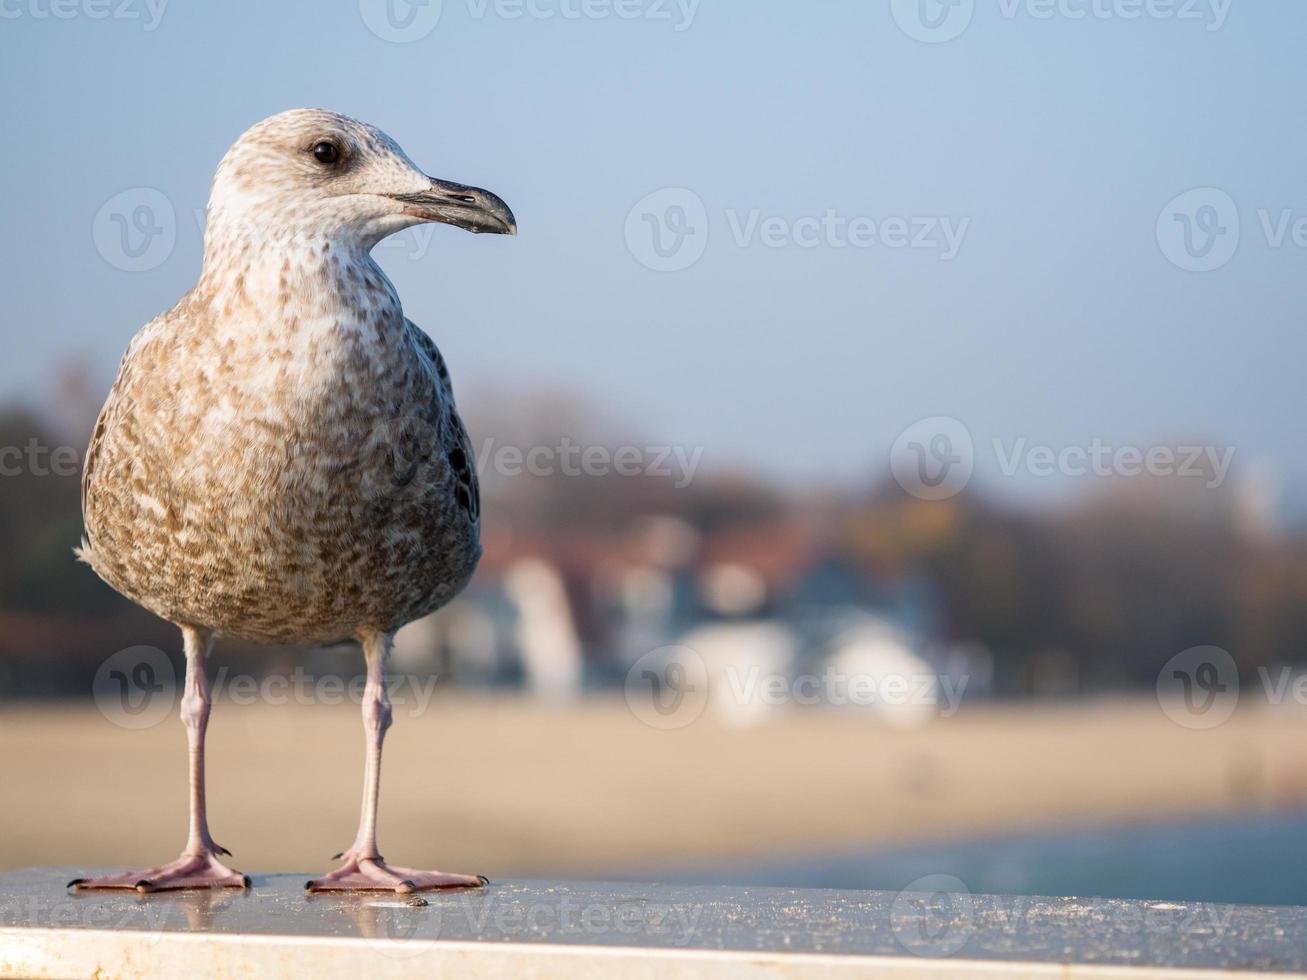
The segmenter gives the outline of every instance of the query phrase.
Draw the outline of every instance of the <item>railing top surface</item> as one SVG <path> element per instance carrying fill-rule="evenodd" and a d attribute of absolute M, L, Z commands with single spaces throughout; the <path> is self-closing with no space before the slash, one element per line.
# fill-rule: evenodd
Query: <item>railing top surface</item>
<path fill-rule="evenodd" d="M 740 954 L 756 963 L 834 957 L 849 964 L 873 957 L 913 964 L 950 964 L 956 974 L 964 964 L 1028 964 L 1307 974 L 1307 909 L 1082 898 L 1029 898 L 926 891 L 890 892 L 556 881 L 501 881 L 485 889 L 422 894 L 420 903 L 389 893 L 306 896 L 301 889 L 308 875 L 254 874 L 250 893 L 231 891 L 137 894 L 129 892 L 69 892 L 64 883 L 92 869 L 30 869 L 0 875 L 0 964 L 18 974 L 28 967 L 6 956 L 16 949 L 41 946 L 43 936 L 80 930 L 103 945 L 108 934 L 125 948 L 143 949 L 174 939 L 222 943 L 296 941 L 302 950 L 324 946 L 417 956 L 454 947 L 578 947 L 592 956 L 602 950 L 623 952 Z M 946 879 L 926 880 L 923 889 L 947 885 Z"/>

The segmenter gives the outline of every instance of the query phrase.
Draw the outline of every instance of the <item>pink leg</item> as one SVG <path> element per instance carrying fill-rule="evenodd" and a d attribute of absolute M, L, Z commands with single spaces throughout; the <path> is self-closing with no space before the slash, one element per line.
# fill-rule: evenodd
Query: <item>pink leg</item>
<path fill-rule="evenodd" d="M 391 706 L 386 687 L 386 668 L 392 636 L 369 630 L 360 636 L 367 663 L 367 676 L 362 709 L 367 746 L 361 819 L 354 844 L 342 855 L 344 862 L 341 867 L 325 876 L 306 882 L 308 893 L 331 891 L 391 891 L 402 893 L 441 888 L 478 887 L 489 882 L 484 877 L 393 867 L 386 864 L 377 849 L 376 831 L 382 742 L 392 720 Z"/>
<path fill-rule="evenodd" d="M 131 871 L 85 879 L 74 879 L 69 886 L 79 889 L 133 889 L 143 892 L 164 890 L 222 888 L 248 888 L 251 884 L 249 877 L 227 867 L 218 859 L 218 855 L 230 853 L 213 841 L 207 825 L 204 773 L 204 743 L 211 705 L 210 691 L 206 673 L 206 660 L 212 645 L 212 634 L 183 626 L 183 635 L 186 658 L 185 692 L 181 701 L 181 717 L 187 731 L 189 747 L 190 795 L 189 833 L 186 846 L 179 858 L 166 864 L 142 871 Z"/>

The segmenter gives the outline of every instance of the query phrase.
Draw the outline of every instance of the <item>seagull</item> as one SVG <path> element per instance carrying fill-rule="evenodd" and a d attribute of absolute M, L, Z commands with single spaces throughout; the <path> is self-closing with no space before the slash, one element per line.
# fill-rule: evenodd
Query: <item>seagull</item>
<path fill-rule="evenodd" d="M 82 489 L 85 536 L 77 553 L 108 585 L 181 629 L 187 667 L 180 707 L 189 745 L 189 834 L 181 857 L 158 867 L 74 880 L 76 889 L 250 888 L 251 878 L 223 864 L 206 817 L 204 744 L 212 701 L 205 666 L 217 634 L 268 644 L 319 645 L 354 638 L 367 661 L 362 711 L 366 740 L 363 804 L 357 835 L 338 869 L 306 883 L 307 891 L 411 891 L 485 885 L 485 877 L 390 866 L 377 849 L 377 814 L 382 743 L 393 716 L 386 688 L 387 662 L 396 630 L 448 603 L 469 581 L 480 558 L 480 502 L 472 448 L 455 406 L 448 369 L 435 343 L 404 314 L 397 292 L 369 254 L 388 235 L 423 222 L 444 222 L 475 233 L 516 234 L 516 219 L 502 199 L 487 190 L 429 177 L 380 129 L 332 111 L 299 108 L 261 120 L 236 140 L 216 169 L 209 200 L 202 271 L 197 283 L 173 308 L 147 324 L 130 342 L 86 453 Z"/>

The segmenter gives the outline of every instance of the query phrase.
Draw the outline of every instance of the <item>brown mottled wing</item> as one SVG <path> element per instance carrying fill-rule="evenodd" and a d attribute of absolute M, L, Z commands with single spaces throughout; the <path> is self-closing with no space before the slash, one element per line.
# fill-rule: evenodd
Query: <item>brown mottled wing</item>
<path fill-rule="evenodd" d="M 479 489 L 474 456 L 469 438 L 456 409 L 450 377 L 446 364 L 435 342 L 411 321 L 406 319 L 408 331 L 416 347 L 428 360 L 443 392 L 447 411 L 447 428 L 444 434 L 446 456 L 451 469 L 457 480 L 455 495 L 459 504 L 474 523 L 479 521 L 480 509 Z"/>
<path fill-rule="evenodd" d="M 82 501 L 85 508 L 89 489 L 102 444 L 108 415 L 111 410 L 111 402 L 101 408 L 86 452 L 81 483 Z"/>
<path fill-rule="evenodd" d="M 97 419 L 84 459 L 81 484 L 83 517 L 85 518 L 94 484 L 97 464 L 100 460 L 104 446 L 105 434 L 113 415 L 119 410 L 121 395 L 129 384 L 132 366 L 130 357 L 143 336 L 147 333 L 151 324 L 132 340 L 120 361 L 118 373 Z"/>

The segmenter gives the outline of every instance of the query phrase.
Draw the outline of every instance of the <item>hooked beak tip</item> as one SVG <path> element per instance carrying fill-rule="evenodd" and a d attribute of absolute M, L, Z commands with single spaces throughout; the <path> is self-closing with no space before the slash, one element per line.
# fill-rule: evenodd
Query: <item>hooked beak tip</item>
<path fill-rule="evenodd" d="M 393 195 L 395 199 L 405 204 L 407 213 L 424 220 L 451 224 L 471 232 L 517 236 L 517 225 L 514 215 L 505 202 L 496 195 L 483 189 L 432 178 L 428 189 L 419 192 Z"/>

